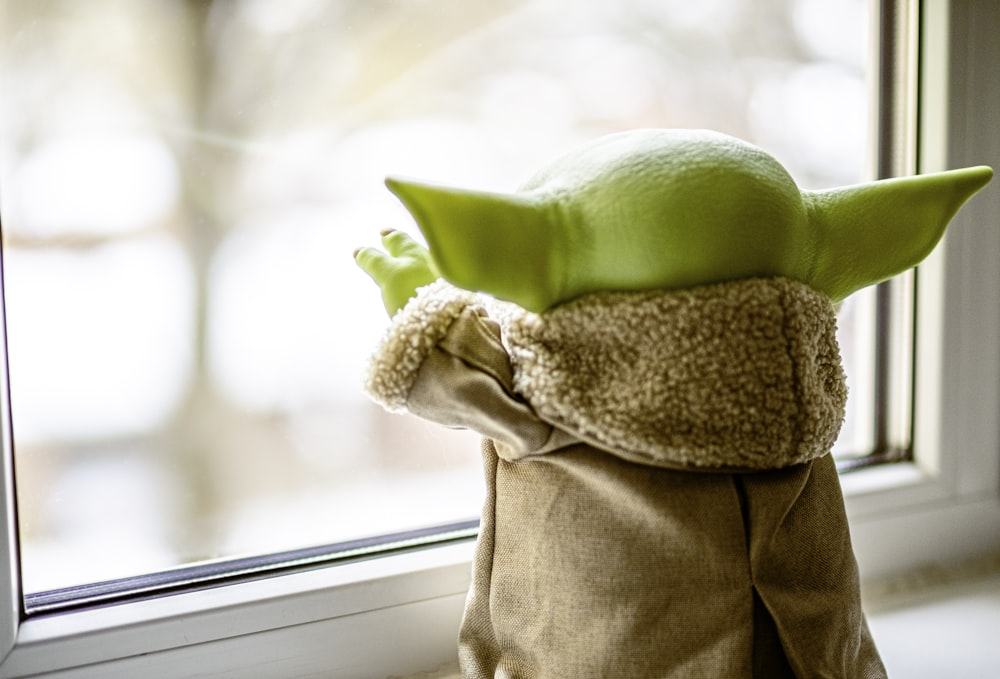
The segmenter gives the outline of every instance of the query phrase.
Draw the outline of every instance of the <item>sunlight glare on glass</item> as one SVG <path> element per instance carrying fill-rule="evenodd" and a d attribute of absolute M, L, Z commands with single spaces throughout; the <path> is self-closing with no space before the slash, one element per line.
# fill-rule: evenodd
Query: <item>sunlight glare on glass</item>
<path fill-rule="evenodd" d="M 271 0 L 244 0 L 240 5 L 241 14 L 244 19 L 253 25 L 256 30 L 266 34 L 277 34 L 293 30 L 314 18 L 322 12 L 323 0 L 282 0 L 278 2 Z"/>
<path fill-rule="evenodd" d="M 354 232 L 343 227 L 369 218 L 358 212 L 338 210 L 300 210 L 275 214 L 239 226 L 219 249 L 211 270 L 209 344 L 210 367 L 215 379 L 231 401 L 251 410 L 292 410 L 322 400 L 352 401 L 366 365 L 358 360 L 378 339 L 384 314 L 377 288 L 367 285 L 363 274 L 351 266 L 350 254 L 356 245 Z M 380 228 L 372 223 L 374 234 Z"/>
<path fill-rule="evenodd" d="M 52 250 L 19 253 L 6 263 L 6 284 L 18 294 L 8 296 L 9 350 L 12 358 L 11 381 L 14 424 L 19 441 L 88 439 L 140 432 L 161 424 L 177 403 L 190 376 L 192 355 L 191 334 L 193 317 L 191 272 L 187 260 L 175 241 L 162 235 L 112 244 L 84 251 Z"/>
<path fill-rule="evenodd" d="M 796 175 L 815 178 L 816 184 L 804 184 L 804 188 L 821 188 L 860 180 L 865 155 L 868 120 L 866 111 L 867 87 L 862 77 L 837 64 L 821 63 L 798 66 L 792 72 L 762 79 L 756 88 L 750 107 L 750 120 L 757 137 Z M 844 168 L 854 168 L 845 181 Z"/>
<path fill-rule="evenodd" d="M 19 231 L 35 236 L 119 234 L 140 229 L 164 217 L 177 203 L 179 192 L 179 175 L 173 156 L 160 139 L 145 135 L 79 135 L 54 137 L 29 154 L 14 173 L 10 201 Z"/>
<path fill-rule="evenodd" d="M 84 464 L 68 464 L 51 477 L 47 491 L 52 498 L 34 521 L 41 525 L 22 524 L 22 531 L 32 535 L 31 548 L 23 553 L 23 586 L 27 592 L 45 591 L 65 585 L 67 564 L 72 564 L 74 582 L 93 582 L 155 570 L 171 563 L 174 558 L 166 536 L 170 535 L 183 491 L 172 483 L 173 477 L 149 455 L 138 455 L 129 459 L 114 457 L 92 460 Z M 81 558 L 81 554 L 105 555 L 109 558 Z"/>
<path fill-rule="evenodd" d="M 864 68 L 867 59 L 868 45 L 867 25 L 869 21 L 870 3 L 866 0 L 795 0 L 793 4 L 793 19 L 795 30 L 799 34 L 802 45 L 812 53 L 821 58 L 844 63 L 859 69 Z"/>
<path fill-rule="evenodd" d="M 742 8 L 748 0 L 702 0 L 695 2 L 688 0 L 642 0 L 639 4 L 646 7 L 651 12 L 656 12 L 668 17 L 669 23 L 681 30 L 694 30 L 722 35 L 739 21 Z"/>

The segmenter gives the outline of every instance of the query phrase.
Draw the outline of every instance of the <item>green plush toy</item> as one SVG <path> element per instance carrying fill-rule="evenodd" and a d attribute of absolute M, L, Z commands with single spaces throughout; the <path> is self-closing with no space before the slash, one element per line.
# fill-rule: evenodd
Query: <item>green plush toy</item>
<path fill-rule="evenodd" d="M 839 482 L 830 452 L 842 422 L 847 393 L 836 340 L 835 301 L 917 264 L 930 252 L 961 205 L 991 179 L 991 169 L 979 167 L 823 191 L 801 191 L 778 162 L 753 145 L 711 131 L 641 130 L 604 137 L 555 162 L 513 194 L 482 193 L 390 178 L 388 184 L 414 216 L 430 248 L 397 231 L 383 232 L 383 251 L 364 247 L 354 253 L 359 264 L 380 286 L 393 323 L 373 356 L 365 388 L 384 408 L 483 433 L 487 493 L 469 597 L 458 641 L 464 677 L 884 677 L 885 672 L 862 615 L 857 575 Z"/>

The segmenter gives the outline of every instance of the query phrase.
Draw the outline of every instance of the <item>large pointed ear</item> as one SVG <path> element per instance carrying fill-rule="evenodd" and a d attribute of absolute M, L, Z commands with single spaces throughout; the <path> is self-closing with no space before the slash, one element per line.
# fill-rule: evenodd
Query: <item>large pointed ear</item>
<path fill-rule="evenodd" d="M 862 288 L 882 281 L 915 266 L 927 256 L 942 237 L 949 222 L 963 204 L 991 179 L 993 173 L 990 167 L 980 166 L 951 171 L 884 180 L 861 185 L 816 192 L 804 191 L 803 195 L 814 236 L 814 250 L 811 254 L 813 275 L 808 283 L 837 301 Z"/>
<path fill-rule="evenodd" d="M 561 267 L 551 260 L 559 228 L 553 221 L 559 217 L 550 204 L 526 194 L 515 195 L 450 188 L 398 178 L 387 178 L 386 184 L 412 214 L 425 237 L 435 265 L 443 277 L 458 287 L 487 293 L 499 298 L 514 302 L 529 310 L 542 311 L 558 300 L 561 289 Z"/>

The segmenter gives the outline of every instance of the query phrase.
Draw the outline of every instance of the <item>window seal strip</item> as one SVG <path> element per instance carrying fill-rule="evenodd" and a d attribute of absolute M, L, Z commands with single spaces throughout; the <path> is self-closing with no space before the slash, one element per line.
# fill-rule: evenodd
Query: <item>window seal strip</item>
<path fill-rule="evenodd" d="M 23 598 L 26 617 L 31 617 L 147 599 L 179 592 L 187 592 L 365 560 L 396 554 L 472 540 L 478 535 L 479 519 L 471 519 L 452 523 L 364 538 L 327 545 L 245 557 L 206 562 L 148 574 L 27 594 Z"/>

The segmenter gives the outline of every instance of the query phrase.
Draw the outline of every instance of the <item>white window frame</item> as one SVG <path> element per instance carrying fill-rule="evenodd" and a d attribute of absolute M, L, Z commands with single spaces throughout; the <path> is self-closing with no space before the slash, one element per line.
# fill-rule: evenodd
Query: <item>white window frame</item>
<path fill-rule="evenodd" d="M 304 572 L 110 606 L 28 618 L 22 616 L 16 552 L 17 538 L 11 455 L 4 454 L 0 470 L 0 678 L 40 675 L 81 678 L 214 676 L 219 677 L 364 677 L 405 676 L 455 662 L 457 630 L 470 577 L 471 543 L 455 544 Z M 855 471 L 843 477 L 856 552 L 864 579 L 879 578 L 928 564 L 983 556 L 1000 550 L 1000 304 L 1000 180 L 996 180 L 960 212 L 943 244 L 918 272 L 913 461 Z M 1000 108 L 1000 94 L 994 86 L 1000 49 L 993 32 L 1000 23 L 1000 4 L 984 0 L 924 0 L 922 10 L 918 168 L 924 172 L 976 164 L 1000 165 L 1000 141 L 990 117 Z M 6 384 L 0 384 L 0 413 L 9 414 Z M 10 445 L 9 417 L 3 417 L 3 443 Z"/>
<path fill-rule="evenodd" d="M 917 275 L 912 462 L 868 469 L 842 478 L 856 551 L 864 578 L 875 579 L 924 565 L 986 556 L 1000 550 L 1000 357 L 1000 341 L 1000 271 L 996 265 L 1000 255 L 1000 183 L 996 179 L 964 207 L 950 226 L 942 245 L 920 266 Z M 1000 170 L 1000 137 L 996 136 L 993 116 L 1000 102 L 994 83 L 1000 52 L 993 33 L 1000 24 L 1000 4 L 975 0 L 923 0 L 920 14 L 919 115 L 915 115 L 917 167 L 921 173 L 986 163 Z"/>

